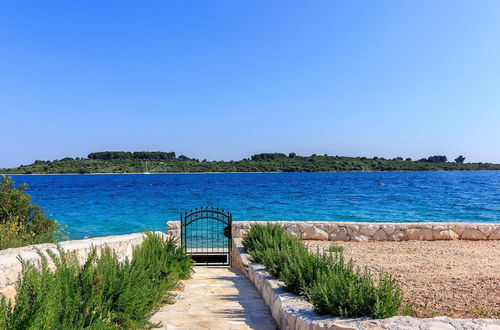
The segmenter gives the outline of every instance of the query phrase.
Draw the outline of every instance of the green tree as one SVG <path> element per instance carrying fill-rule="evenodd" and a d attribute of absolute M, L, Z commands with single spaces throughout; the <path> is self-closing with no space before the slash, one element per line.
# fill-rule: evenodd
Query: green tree
<path fill-rule="evenodd" d="M 8 177 L 2 176 L 0 187 L 0 250 L 2 249 L 27 245 L 50 242 L 56 242 L 58 236 L 62 234 L 59 224 L 55 221 L 45 216 L 43 210 L 38 206 L 33 204 L 30 196 L 25 193 L 28 185 L 22 184 L 16 188 L 13 181 Z"/>
<path fill-rule="evenodd" d="M 465 158 L 465 157 L 461 155 L 459 156 L 456 158 L 455 157 L 455 162 L 458 163 L 462 164 L 463 162 L 464 164 Z"/>

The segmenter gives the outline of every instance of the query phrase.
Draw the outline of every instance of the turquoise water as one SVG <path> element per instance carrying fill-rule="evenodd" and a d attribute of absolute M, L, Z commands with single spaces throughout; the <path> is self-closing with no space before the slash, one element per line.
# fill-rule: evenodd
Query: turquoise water
<path fill-rule="evenodd" d="M 16 183 L 28 182 L 34 202 L 42 206 L 51 217 L 68 226 L 72 238 L 90 237 L 137 232 L 145 229 L 164 230 L 166 220 L 179 220 L 179 211 L 203 205 L 218 206 L 232 211 L 234 220 L 322 220 L 388 222 L 439 221 L 459 221 L 500 222 L 500 172 L 479 172 L 419 172 L 375 173 L 252 173 L 204 174 L 108 175 L 42 175 L 38 176 L 20 175 L 12 176 Z"/>

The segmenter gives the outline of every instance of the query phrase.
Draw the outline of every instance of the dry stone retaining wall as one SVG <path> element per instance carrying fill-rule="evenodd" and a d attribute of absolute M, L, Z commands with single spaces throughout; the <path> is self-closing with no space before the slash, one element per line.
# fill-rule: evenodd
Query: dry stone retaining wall
<path fill-rule="evenodd" d="M 11 298 L 15 296 L 15 285 L 19 278 L 22 268 L 19 258 L 25 261 L 37 264 L 40 260 L 40 256 L 37 253 L 37 249 L 44 254 L 47 249 L 57 254 L 57 246 L 54 244 L 39 244 L 25 247 L 8 249 L 0 251 L 0 293 L 5 295 L 6 297 Z M 71 252 L 75 251 L 79 262 L 83 264 L 92 248 L 95 247 L 99 249 L 105 247 L 113 249 L 120 259 L 124 260 L 126 257 L 131 258 L 134 247 L 141 244 L 145 236 L 142 232 L 134 234 L 111 236 L 94 238 L 82 240 L 65 241 L 60 243 L 61 248 L 65 251 Z"/>
<path fill-rule="evenodd" d="M 353 241 L 394 241 L 417 240 L 500 240 L 500 223 L 465 223 L 453 222 L 435 223 L 431 222 L 413 223 L 377 223 L 355 222 L 315 221 L 276 221 L 271 223 L 282 225 L 290 235 L 306 240 Z M 249 229 L 252 224 L 265 224 L 269 221 L 233 221 L 232 226 L 232 238 L 241 238 Z M 181 225 L 179 221 L 167 221 L 167 230 L 170 236 L 180 237 Z"/>
<path fill-rule="evenodd" d="M 353 241 L 394 241 L 417 240 L 500 240 L 500 223 L 487 224 L 479 223 L 455 223 L 451 222 L 441 223 L 433 223 L 429 222 L 419 223 L 378 223 L 344 222 L 310 221 L 278 221 L 273 223 L 282 225 L 290 235 L 306 240 Z M 269 222 L 261 221 L 238 221 L 233 222 L 232 229 L 233 238 L 241 238 L 249 229 L 252 224 L 258 223 L 263 224 Z"/>

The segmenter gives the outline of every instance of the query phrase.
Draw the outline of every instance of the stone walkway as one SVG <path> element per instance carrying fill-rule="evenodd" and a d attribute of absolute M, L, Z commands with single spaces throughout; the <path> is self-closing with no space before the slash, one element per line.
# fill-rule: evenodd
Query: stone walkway
<path fill-rule="evenodd" d="M 226 330 L 239 329 L 250 329 L 275 330 L 276 326 L 269 310 L 262 299 L 259 293 L 250 281 L 235 269 L 224 267 L 195 267 L 195 272 L 190 280 L 183 281 L 184 290 L 178 292 L 178 298 L 174 304 L 162 307 L 152 318 L 151 322 L 161 322 L 163 329 L 222 329 Z"/>

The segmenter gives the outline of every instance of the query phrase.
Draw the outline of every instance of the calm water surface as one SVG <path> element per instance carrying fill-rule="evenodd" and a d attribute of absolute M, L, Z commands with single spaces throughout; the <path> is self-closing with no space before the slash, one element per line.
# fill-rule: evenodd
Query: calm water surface
<path fill-rule="evenodd" d="M 455 221 L 500 222 L 500 172 L 408 172 L 386 173 L 283 173 L 179 174 L 131 175 L 42 175 L 38 176 L 20 175 L 12 176 L 16 183 L 27 182 L 34 202 L 42 206 L 51 217 L 68 226 L 72 238 L 90 237 L 137 232 L 145 229 L 164 230 L 166 220 L 179 220 L 179 211 L 203 205 L 219 206 L 232 211 L 234 220 L 327 220 L 383 222 Z"/>

